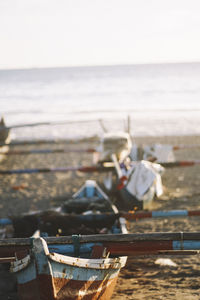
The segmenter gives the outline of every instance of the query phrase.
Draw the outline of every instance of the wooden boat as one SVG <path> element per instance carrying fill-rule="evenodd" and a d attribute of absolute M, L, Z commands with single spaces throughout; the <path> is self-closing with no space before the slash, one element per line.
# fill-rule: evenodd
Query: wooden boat
<path fill-rule="evenodd" d="M 32 249 L 31 253 L 21 260 L 18 257 L 14 267 L 16 272 L 25 276 L 21 276 L 22 286 L 24 285 L 23 295 L 23 299 L 102 299 L 109 298 L 112 291 L 114 278 L 125 261 L 127 257 L 119 258 L 123 255 L 133 256 L 142 255 L 199 255 L 200 245 L 200 232 L 164 232 L 158 233 L 131 234 L 89 235 L 80 237 L 80 248 L 85 246 L 86 242 L 89 243 L 103 244 L 111 254 L 119 256 L 118 260 L 113 258 L 95 259 L 86 259 L 63 255 L 57 253 L 69 246 L 74 247 L 72 236 L 45 238 L 46 239 L 39 238 L 31 240 L 30 238 L 20 239 L 16 239 L 0 240 L 0 256 L 8 250 L 15 251 L 18 249 L 24 250 L 29 249 L 32 243 Z M 29 284 L 26 279 L 30 280 Z M 54 253 L 50 253 L 53 249 Z"/>
<path fill-rule="evenodd" d="M 132 145 L 130 134 L 126 132 L 108 132 L 103 135 L 103 136 L 100 142 L 100 144 L 98 148 L 96 153 L 94 155 L 94 160 L 93 158 L 94 163 L 101 162 L 107 162 L 111 161 L 111 156 L 114 152 L 116 156 L 118 160 L 118 161 L 122 161 L 130 154 Z"/>
<path fill-rule="evenodd" d="M 9 128 L 6 127 L 5 122 L 3 116 L 0 121 L 0 144 L 4 144 L 6 144 L 2 146 L 0 145 L 0 160 L 1 162 L 4 157 L 4 153 L 8 151 L 9 147 L 8 147 L 10 140 L 10 132 Z"/>
<path fill-rule="evenodd" d="M 105 248 L 97 244 L 93 247 L 91 243 L 79 243 L 79 233 L 83 234 L 82 227 L 86 226 L 90 231 L 95 229 L 95 233 L 127 233 L 125 219 L 119 218 L 116 207 L 114 207 L 107 196 L 94 181 L 87 181 L 85 185 L 75 194 L 71 198 L 66 201 L 60 212 L 55 212 L 52 216 L 58 215 L 51 218 L 51 213 L 46 220 L 44 215 L 40 215 L 40 228 L 41 235 L 51 234 L 53 229 L 55 232 L 55 224 L 57 224 L 56 232 L 66 235 L 68 229 L 70 233 L 74 233 L 73 237 L 73 245 L 59 249 L 55 247 L 49 247 L 42 237 L 36 237 L 32 238 L 32 246 L 30 252 L 25 254 L 17 251 L 15 260 L 12 264 L 11 271 L 16 274 L 18 283 L 18 291 L 20 300 L 32 300 L 38 299 L 42 300 L 67 299 L 109 299 L 115 286 L 120 269 L 126 264 L 127 257 L 114 256 L 110 257 Z M 64 228 L 64 219 L 67 226 L 69 228 Z M 75 228 L 75 223 L 79 227 Z M 75 214 L 78 210 L 79 214 Z M 59 213 L 61 214 L 59 220 Z M 74 200 L 74 206 L 72 205 Z"/>

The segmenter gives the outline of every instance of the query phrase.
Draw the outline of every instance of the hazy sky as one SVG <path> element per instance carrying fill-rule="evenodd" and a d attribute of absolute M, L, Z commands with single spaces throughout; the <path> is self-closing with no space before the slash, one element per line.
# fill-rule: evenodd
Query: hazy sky
<path fill-rule="evenodd" d="M 200 0 L 0 0 L 0 69 L 9 68 L 20 68 L 54 66 L 95 65 L 164 62 L 200 61 Z"/>

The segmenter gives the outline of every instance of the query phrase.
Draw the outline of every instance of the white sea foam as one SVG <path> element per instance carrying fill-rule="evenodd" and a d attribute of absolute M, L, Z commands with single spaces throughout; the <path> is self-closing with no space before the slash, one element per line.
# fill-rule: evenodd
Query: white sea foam
<path fill-rule="evenodd" d="M 131 118 L 131 131 L 134 136 L 140 136 L 151 135 L 155 136 L 164 135 L 181 135 L 200 134 L 200 64 L 179 64 L 124 66 L 65 68 L 21 70 L 8 70 L 0 71 L 0 115 L 4 115 L 7 125 L 21 124 L 25 123 L 88 120 L 104 119 L 105 126 L 110 130 L 123 130 L 128 114 Z M 87 136 L 103 133 L 98 121 L 93 123 L 69 124 L 53 126 L 45 126 L 15 129 L 12 130 L 12 138 L 18 139 L 31 138 L 59 138 Z"/>

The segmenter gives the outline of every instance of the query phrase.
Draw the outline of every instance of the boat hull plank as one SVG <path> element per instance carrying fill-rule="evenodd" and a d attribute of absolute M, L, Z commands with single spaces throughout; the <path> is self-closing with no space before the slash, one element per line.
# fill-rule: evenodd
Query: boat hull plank
<path fill-rule="evenodd" d="M 110 299 L 117 281 L 118 273 L 117 276 L 111 279 L 107 280 L 107 279 L 103 280 L 87 281 L 81 281 L 63 278 L 53 278 L 54 290 L 50 290 L 49 285 L 49 280 L 51 280 L 51 276 L 45 275 L 40 275 L 37 279 L 27 282 L 23 284 L 18 284 L 18 293 L 21 300 L 36 300 L 34 299 L 43 300 L 70 300 L 74 299 L 78 300 L 85 299 L 83 300 L 89 299 L 93 300 L 98 299 L 104 300 L 105 299 Z"/>

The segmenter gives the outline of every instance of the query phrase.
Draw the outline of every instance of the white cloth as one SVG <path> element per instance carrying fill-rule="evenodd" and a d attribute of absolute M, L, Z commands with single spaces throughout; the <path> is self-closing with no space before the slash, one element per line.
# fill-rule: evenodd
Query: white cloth
<path fill-rule="evenodd" d="M 141 162 L 133 162 L 132 168 L 130 169 L 129 170 L 127 174 L 128 180 L 126 187 L 129 193 L 135 196 L 139 200 L 143 200 L 145 195 L 149 190 L 152 186 L 154 189 L 154 193 L 152 193 L 157 195 L 157 197 L 158 197 L 162 195 L 163 191 L 162 185 L 161 174 L 164 170 L 164 169 L 161 165 L 142 160 Z M 151 192 L 151 196 L 152 198 L 152 194 Z"/>
<path fill-rule="evenodd" d="M 175 157 L 173 151 L 173 147 L 174 146 L 165 144 L 166 145 L 160 144 L 156 144 L 152 146 L 144 146 L 143 151 L 144 149 L 144 159 L 148 159 L 149 156 L 152 156 L 156 158 L 156 161 L 161 163 L 164 162 L 173 162 L 175 161 Z"/>

